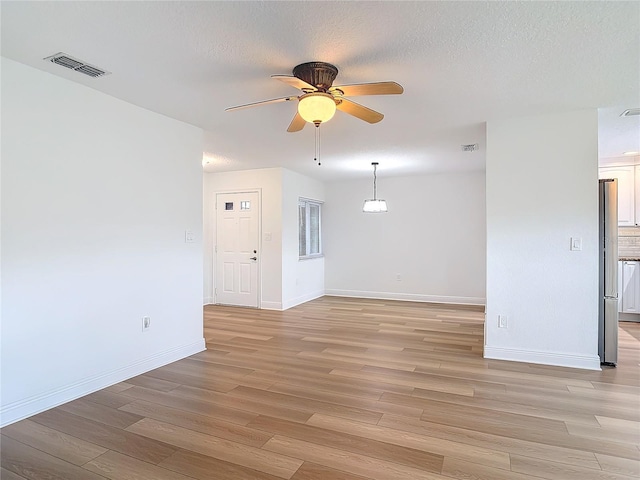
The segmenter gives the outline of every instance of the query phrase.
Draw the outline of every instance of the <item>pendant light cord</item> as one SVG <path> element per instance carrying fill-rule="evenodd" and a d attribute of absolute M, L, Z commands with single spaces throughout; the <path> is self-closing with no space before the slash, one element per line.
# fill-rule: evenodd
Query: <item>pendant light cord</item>
<path fill-rule="evenodd" d="M 375 163 L 373 164 L 374 168 L 374 173 L 373 192 L 373 199 L 375 200 L 377 199 L 376 195 L 377 189 L 377 174 L 376 176 L 377 164 Z"/>

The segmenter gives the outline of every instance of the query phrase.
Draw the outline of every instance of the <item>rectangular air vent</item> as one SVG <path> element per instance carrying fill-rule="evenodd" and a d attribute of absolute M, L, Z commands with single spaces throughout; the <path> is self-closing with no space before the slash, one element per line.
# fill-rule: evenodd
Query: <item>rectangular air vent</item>
<path fill-rule="evenodd" d="M 478 144 L 465 144 L 461 145 L 461 150 L 463 151 L 472 152 L 478 150 L 479 147 Z"/>
<path fill-rule="evenodd" d="M 98 77 L 110 74 L 111 72 L 98 68 L 87 63 L 72 57 L 64 53 L 60 52 L 52 56 L 44 58 L 44 60 L 48 61 L 76 71 L 92 77 Z"/>
<path fill-rule="evenodd" d="M 635 108 L 631 109 L 628 109 L 622 112 L 623 113 L 619 116 L 625 117 L 626 116 L 633 116 L 640 115 L 640 108 Z"/>

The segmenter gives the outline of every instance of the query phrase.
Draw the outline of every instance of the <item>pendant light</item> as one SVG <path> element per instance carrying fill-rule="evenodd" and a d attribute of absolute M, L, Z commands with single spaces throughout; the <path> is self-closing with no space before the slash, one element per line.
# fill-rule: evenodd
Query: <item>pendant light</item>
<path fill-rule="evenodd" d="M 368 213 L 382 213 L 388 211 L 386 201 L 381 199 L 377 199 L 376 195 L 377 193 L 377 178 L 376 173 L 378 162 L 372 162 L 374 169 L 373 194 L 373 199 L 369 199 L 364 201 L 363 212 Z"/>

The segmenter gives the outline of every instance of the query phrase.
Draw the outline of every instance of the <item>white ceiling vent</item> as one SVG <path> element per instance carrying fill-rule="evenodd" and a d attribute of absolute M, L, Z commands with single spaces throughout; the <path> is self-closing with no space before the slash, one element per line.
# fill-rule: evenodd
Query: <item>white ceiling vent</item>
<path fill-rule="evenodd" d="M 462 151 L 471 152 L 478 150 L 479 148 L 478 144 L 477 143 L 475 144 L 465 144 L 461 145 L 461 149 Z"/>
<path fill-rule="evenodd" d="M 628 109 L 622 112 L 620 116 L 624 117 L 629 116 L 635 116 L 640 115 L 640 108 L 634 108 L 632 109 Z"/>
<path fill-rule="evenodd" d="M 56 54 L 43 59 L 76 71 L 92 77 L 100 77 L 112 73 L 91 65 L 85 62 L 72 57 L 64 53 L 60 52 Z"/>

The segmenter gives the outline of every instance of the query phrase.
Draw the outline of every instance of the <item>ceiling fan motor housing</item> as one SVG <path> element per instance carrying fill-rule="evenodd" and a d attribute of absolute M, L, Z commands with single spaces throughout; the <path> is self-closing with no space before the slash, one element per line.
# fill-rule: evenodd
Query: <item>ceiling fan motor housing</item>
<path fill-rule="evenodd" d="M 328 63 L 322 62 L 307 62 L 294 67 L 293 71 L 293 75 L 311 85 L 315 86 L 319 90 L 325 92 L 330 88 L 337 75 L 338 71 L 337 67 Z"/>

